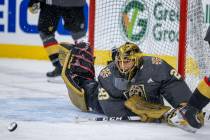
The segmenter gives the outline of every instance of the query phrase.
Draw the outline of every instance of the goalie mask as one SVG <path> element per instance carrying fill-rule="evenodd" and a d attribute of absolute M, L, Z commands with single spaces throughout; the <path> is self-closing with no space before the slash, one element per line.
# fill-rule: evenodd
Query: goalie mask
<path fill-rule="evenodd" d="M 121 74 L 123 74 L 128 77 L 128 80 L 130 80 L 133 76 L 135 72 L 136 69 L 140 67 L 141 63 L 141 58 L 143 54 L 142 52 L 136 44 L 127 42 L 126 43 L 119 47 L 117 51 L 116 57 L 115 58 L 115 62 L 117 67 Z"/>

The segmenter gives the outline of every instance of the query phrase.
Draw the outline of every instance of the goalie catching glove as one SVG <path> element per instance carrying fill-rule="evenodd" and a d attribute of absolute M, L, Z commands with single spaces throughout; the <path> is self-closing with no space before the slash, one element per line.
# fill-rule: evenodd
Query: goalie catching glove
<path fill-rule="evenodd" d="M 89 45 L 89 44 L 83 42 L 67 47 L 69 45 L 60 45 L 64 47 L 63 50 L 70 49 L 67 55 L 66 54 L 64 50 L 63 58 L 66 57 L 65 60 L 64 65 L 63 63 L 62 78 L 63 78 L 68 90 L 69 96 L 73 104 L 79 108 L 83 111 L 88 111 L 86 102 L 84 90 L 81 87 L 84 82 L 88 80 L 93 80 L 95 76 L 94 65 L 94 60 L 91 51 L 92 51 Z"/>
<path fill-rule="evenodd" d="M 143 98 L 138 95 L 134 95 L 126 101 L 125 102 L 125 106 L 140 117 L 142 122 L 149 122 L 162 119 L 164 114 L 170 110 L 170 107 L 159 104 L 156 104 L 145 101 L 144 98 Z"/>

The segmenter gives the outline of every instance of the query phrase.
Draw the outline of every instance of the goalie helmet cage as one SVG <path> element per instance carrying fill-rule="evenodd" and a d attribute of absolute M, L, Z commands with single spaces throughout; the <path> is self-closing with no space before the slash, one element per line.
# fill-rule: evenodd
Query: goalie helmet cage
<path fill-rule="evenodd" d="M 90 0 L 89 27 L 89 39 L 90 45 L 94 47 L 94 50 L 105 51 L 110 51 L 112 47 L 117 47 L 128 41 L 138 44 L 142 51 L 147 55 L 157 56 L 162 58 L 177 69 L 179 72 L 185 79 L 191 90 L 195 89 L 200 79 L 201 79 L 205 76 L 210 74 L 210 48 L 207 42 L 203 40 L 207 28 L 203 23 L 204 18 L 202 0 Z"/>

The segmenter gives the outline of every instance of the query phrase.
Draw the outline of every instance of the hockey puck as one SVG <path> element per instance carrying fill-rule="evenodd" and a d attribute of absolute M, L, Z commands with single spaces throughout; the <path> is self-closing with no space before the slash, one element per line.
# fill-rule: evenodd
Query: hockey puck
<path fill-rule="evenodd" d="M 9 124 L 8 129 L 10 132 L 11 132 L 15 130 L 16 130 L 17 126 L 18 126 L 16 122 L 13 122 Z"/>

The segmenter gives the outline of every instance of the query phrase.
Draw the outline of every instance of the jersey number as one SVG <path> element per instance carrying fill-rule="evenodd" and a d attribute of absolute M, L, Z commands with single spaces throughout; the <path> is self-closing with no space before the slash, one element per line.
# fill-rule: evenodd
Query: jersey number
<path fill-rule="evenodd" d="M 173 76 L 178 79 L 181 79 L 181 75 L 174 69 L 173 68 L 170 72 L 170 75 Z"/>
<path fill-rule="evenodd" d="M 100 88 L 99 89 L 98 100 L 105 100 L 109 99 L 110 96 L 109 95 L 105 90 L 106 89 Z"/>

